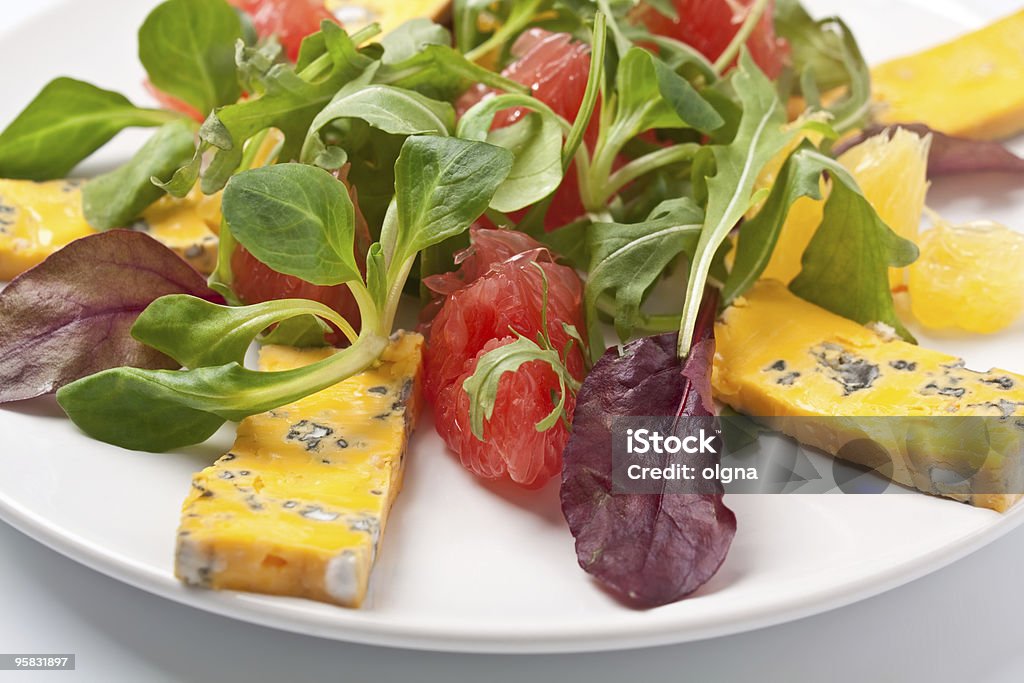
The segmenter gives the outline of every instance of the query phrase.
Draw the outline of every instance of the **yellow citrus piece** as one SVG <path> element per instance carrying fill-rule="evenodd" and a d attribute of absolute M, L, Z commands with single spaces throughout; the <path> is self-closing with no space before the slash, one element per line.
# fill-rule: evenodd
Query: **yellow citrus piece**
<path fill-rule="evenodd" d="M 926 178 L 927 162 L 931 141 L 931 136 L 922 137 L 901 127 L 888 141 L 884 133 L 871 138 L 845 152 L 838 160 L 853 174 L 865 196 L 887 224 L 900 236 L 914 241 L 918 234 L 928 183 Z"/>
<path fill-rule="evenodd" d="M 1024 310 L 1024 235 L 994 222 L 982 221 L 956 227 L 940 221 L 933 229 L 923 232 L 920 239 L 920 258 L 910 268 L 909 286 L 912 313 L 924 325 L 931 328 L 959 328 L 967 331 L 985 334 L 994 333 L 1011 325 Z"/>
<path fill-rule="evenodd" d="M 759 211 L 767 197 L 767 191 L 772 188 L 785 162 L 793 151 L 807 139 L 815 145 L 820 145 L 824 135 L 818 130 L 805 126 L 810 122 L 828 123 L 828 115 L 824 112 L 812 113 L 805 111 L 800 114 L 790 123 L 786 125 L 785 129 L 791 131 L 795 130 L 796 134 L 762 169 L 755 184 L 755 191 L 761 191 L 764 195 L 764 199 L 751 206 L 746 215 L 748 219 L 754 216 Z"/>
<path fill-rule="evenodd" d="M 854 177 L 865 196 L 881 217 L 896 233 L 905 238 L 916 241 L 928 185 L 927 176 L 927 161 L 931 140 L 930 136 L 921 137 L 904 129 L 898 129 L 891 139 L 884 133 L 872 137 L 841 155 L 838 160 Z M 821 222 L 823 214 L 823 202 L 804 198 L 793 204 L 780 234 L 778 243 L 763 277 L 788 283 L 800 272 L 802 255 Z M 891 284 L 896 287 L 906 282 L 904 269 L 891 269 Z"/>
<path fill-rule="evenodd" d="M 806 197 L 801 197 L 791 206 L 774 251 L 762 277 L 766 279 L 774 279 L 787 284 L 798 275 L 802 267 L 802 256 L 823 218 L 823 202 Z"/>

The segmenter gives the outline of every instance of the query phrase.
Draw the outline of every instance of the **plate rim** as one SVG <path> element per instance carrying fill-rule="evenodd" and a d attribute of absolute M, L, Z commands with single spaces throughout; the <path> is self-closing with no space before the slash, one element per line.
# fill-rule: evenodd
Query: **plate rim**
<path fill-rule="evenodd" d="M 341 611 L 328 616 L 291 614 L 289 599 L 227 591 L 212 591 L 183 586 L 170 575 L 164 575 L 66 532 L 11 500 L 0 489 L 0 519 L 23 534 L 82 565 L 135 588 L 199 610 L 269 628 L 347 642 L 424 651 L 483 654 L 560 654 L 622 650 L 685 643 L 744 633 L 820 614 L 881 594 L 946 567 L 1011 532 L 1024 522 L 1024 506 L 1016 507 L 954 541 L 880 571 L 810 593 L 780 609 L 770 605 L 759 607 L 741 620 L 732 616 L 718 621 L 671 625 L 673 620 L 651 622 L 647 625 L 633 624 L 625 633 L 621 626 L 601 625 L 570 631 L 562 627 L 553 632 L 532 626 L 502 630 L 460 627 L 435 621 L 420 626 L 359 618 L 359 611 Z M 264 601 L 270 599 L 283 601 L 269 615 Z"/>
<path fill-rule="evenodd" d="M 757 630 L 827 612 L 886 592 L 948 566 L 1013 531 L 1024 522 L 1024 504 L 942 546 L 879 571 L 809 593 L 783 607 L 765 605 L 751 611 L 741 619 L 735 616 L 673 627 L 671 619 L 632 624 L 628 629 L 607 624 L 587 625 L 582 622 L 572 630 L 547 631 L 535 624 L 484 630 L 438 620 L 422 624 L 365 618 L 357 611 L 338 611 L 325 615 L 293 612 L 290 599 L 272 598 L 281 602 L 268 609 L 266 601 L 271 598 L 230 591 L 219 592 L 185 587 L 169 573 L 160 573 L 131 558 L 108 550 L 81 537 L 12 500 L 0 488 L 0 521 L 56 552 L 96 572 L 153 595 L 209 613 L 273 629 L 360 644 L 439 652 L 488 654 L 549 654 L 623 650 L 692 642 Z M 965 17 L 979 15 L 961 1 L 937 6 L 925 0 L 903 0 L 906 4 L 923 8 L 965 26 Z M 0 39 L 55 19 L 74 0 L 61 0 L 50 7 L 1 31 Z"/>

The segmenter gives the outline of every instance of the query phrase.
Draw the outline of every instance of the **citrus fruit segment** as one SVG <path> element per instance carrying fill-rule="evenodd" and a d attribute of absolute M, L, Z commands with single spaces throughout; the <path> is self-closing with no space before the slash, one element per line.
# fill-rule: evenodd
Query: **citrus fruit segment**
<path fill-rule="evenodd" d="M 535 248 L 490 265 L 479 277 L 463 288 L 448 293 L 437 316 L 432 320 L 426 354 L 425 392 L 429 400 L 435 400 L 442 387 L 449 385 L 463 372 L 466 361 L 474 357 L 489 340 L 503 338 L 515 332 L 534 340 L 541 331 L 543 292 L 546 277 L 548 288 L 547 331 L 555 349 L 563 349 L 571 339 L 563 327 L 563 322 L 582 330 L 582 284 L 574 269 L 553 262 L 547 251 L 534 242 Z M 582 378 L 583 358 L 577 345 L 565 360 L 574 377 Z M 490 234 L 506 232 L 483 228 L 475 230 L 472 238 L 475 242 L 497 238 Z"/>
<path fill-rule="evenodd" d="M 554 349 L 567 349 L 562 358 L 571 375 L 581 381 L 584 371 L 583 351 L 564 328 L 567 323 L 582 331 L 582 284 L 574 269 L 555 263 L 546 249 L 525 234 L 475 227 L 471 233 L 472 247 L 458 256 L 461 266 L 457 273 L 427 278 L 424 284 L 445 296 L 439 312 L 431 323 L 425 357 L 425 395 L 435 405 L 435 428 L 468 469 L 485 478 L 508 478 L 521 486 L 540 486 L 559 470 L 568 432 L 561 422 L 543 433 L 532 427 L 550 414 L 558 397 L 559 383 L 556 373 L 542 361 L 531 361 L 501 378 L 492 417 L 484 423 L 484 441 L 477 440 L 469 426 L 469 397 L 462 384 L 475 372 L 480 355 L 516 340 L 517 334 L 536 341 L 547 322 L 546 332 Z M 570 418 L 574 403 L 568 395 L 565 407 Z M 547 309 L 542 308 L 547 285 Z"/>
<path fill-rule="evenodd" d="M 955 227 L 939 220 L 935 227 L 922 233 L 920 240 L 920 258 L 910 267 L 909 284 L 912 313 L 924 325 L 931 328 L 955 328 L 983 334 L 994 333 L 1011 325 L 1024 312 L 1024 236 L 999 224 L 985 221 Z"/>
<path fill-rule="evenodd" d="M 302 40 L 307 36 L 320 30 L 320 23 L 325 20 L 337 22 L 336 16 L 328 10 L 322 0 L 228 0 L 231 4 L 245 12 L 249 15 L 257 35 L 261 37 L 275 35 L 283 47 L 288 58 L 293 61 L 297 59 Z"/>
<path fill-rule="evenodd" d="M 874 136 L 848 150 L 838 160 L 852 173 L 864 194 L 883 220 L 901 237 L 915 241 L 919 231 L 925 196 L 929 185 L 927 178 L 927 163 L 931 140 L 930 135 L 923 137 L 906 129 L 898 128 L 890 139 L 884 134 Z"/>
<path fill-rule="evenodd" d="M 499 381 L 492 417 L 484 422 L 483 441 L 479 440 L 472 432 L 469 419 L 470 399 L 462 384 L 471 376 L 480 357 L 492 350 L 514 342 L 516 337 L 489 340 L 474 357 L 467 362 L 463 371 L 451 384 L 442 389 L 437 399 L 435 419 L 440 433 L 449 447 L 458 455 L 463 466 L 478 476 L 489 479 L 509 478 L 516 483 L 529 488 L 540 487 L 561 470 L 562 452 L 570 434 L 564 420 L 542 433 L 535 426 L 554 410 L 560 388 L 558 378 L 550 366 L 542 361 L 525 362 L 516 372 L 504 374 Z M 570 420 L 576 403 L 571 393 L 566 396 L 565 409 Z"/>
<path fill-rule="evenodd" d="M 930 136 L 921 137 L 904 129 L 898 129 L 891 138 L 884 131 L 843 153 L 838 160 L 853 176 L 864 195 L 885 223 L 902 237 L 916 242 L 927 189 L 927 160 L 931 140 Z M 791 208 L 779 237 L 777 245 L 763 277 L 788 283 L 800 272 L 802 255 L 821 222 L 823 214 L 823 202 L 801 197 Z M 895 287 L 905 283 L 905 269 L 891 269 L 891 284 Z"/>
<path fill-rule="evenodd" d="M 552 33 L 535 27 L 521 35 L 512 48 L 512 54 L 518 58 L 503 71 L 503 75 L 516 82 L 530 87 L 533 96 L 571 123 L 575 121 L 583 101 L 590 68 L 590 46 L 575 40 L 567 33 Z M 555 193 L 545 220 L 545 228 L 550 231 L 571 223 L 585 212 L 579 193 L 576 168 L 573 162 Z M 479 84 L 465 93 L 457 102 L 456 108 L 460 116 L 477 103 L 497 93 L 494 89 Z M 504 128 L 520 120 L 529 112 L 524 108 L 511 108 L 496 114 L 492 128 Z M 593 150 L 599 131 L 599 102 L 584 137 L 585 143 Z M 512 217 L 518 219 L 523 214 L 516 214 Z"/>
<path fill-rule="evenodd" d="M 649 5 L 641 5 L 635 16 L 654 34 L 670 37 L 690 45 L 710 60 L 715 61 L 727 48 L 740 29 L 749 11 L 754 4 L 754 0 L 673 0 L 677 16 L 676 20 L 666 16 Z M 774 1 L 770 1 L 746 43 L 755 62 L 769 78 L 777 78 L 781 72 L 789 53 L 788 43 L 776 35 L 773 20 Z"/>

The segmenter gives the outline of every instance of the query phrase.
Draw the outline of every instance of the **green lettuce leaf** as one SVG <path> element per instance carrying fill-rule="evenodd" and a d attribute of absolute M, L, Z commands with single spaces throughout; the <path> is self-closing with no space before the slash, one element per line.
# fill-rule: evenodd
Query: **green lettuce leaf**
<path fill-rule="evenodd" d="M 889 267 L 908 267 L 919 255 L 918 249 L 913 243 L 900 237 L 884 223 L 864 196 L 852 185 L 845 182 L 834 182 L 825 204 L 823 221 L 804 253 L 802 270 L 790 285 L 790 289 L 801 298 L 862 324 L 883 323 L 890 326 L 905 340 L 915 340 L 896 315 L 890 288 Z"/>
<path fill-rule="evenodd" d="M 751 206 L 756 182 L 764 166 L 786 146 L 796 132 L 785 129 L 786 112 L 776 93 L 774 85 L 758 68 L 744 47 L 741 52 L 738 68 L 733 73 L 733 84 L 742 104 L 743 112 L 735 138 L 728 144 L 714 145 L 709 148 L 716 172 L 706 180 L 707 205 L 704 222 L 691 267 L 678 340 L 680 357 L 688 354 L 706 282 L 716 254 L 725 239 Z"/>
<path fill-rule="evenodd" d="M 202 115 L 217 107 L 235 102 L 241 93 L 235 62 L 235 44 L 243 37 L 242 24 L 237 12 L 225 0 L 168 0 L 154 8 L 138 31 L 139 58 L 154 86 L 194 107 Z"/>

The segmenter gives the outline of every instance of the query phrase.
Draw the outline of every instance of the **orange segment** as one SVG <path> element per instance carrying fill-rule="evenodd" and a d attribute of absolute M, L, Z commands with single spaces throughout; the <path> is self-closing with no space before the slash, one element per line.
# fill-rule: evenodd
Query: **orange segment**
<path fill-rule="evenodd" d="M 881 217 L 896 233 L 905 238 L 916 241 L 928 183 L 926 175 L 930 137 L 921 137 L 907 130 L 898 129 L 891 139 L 884 133 L 871 138 L 844 153 L 838 160 L 853 175 L 865 196 Z M 822 220 L 823 202 L 802 198 L 793 205 L 783 227 L 776 249 L 763 277 L 788 283 L 800 272 L 802 255 Z M 905 282 L 905 271 L 893 268 L 891 278 L 894 287 Z"/>
<path fill-rule="evenodd" d="M 923 233 L 920 241 L 921 257 L 910 269 L 909 283 L 912 312 L 923 325 L 932 328 L 957 328 L 983 334 L 994 333 L 1011 325 L 1024 311 L 1024 236 L 996 223 L 978 222 L 957 227 L 939 220 L 934 228 Z"/>

